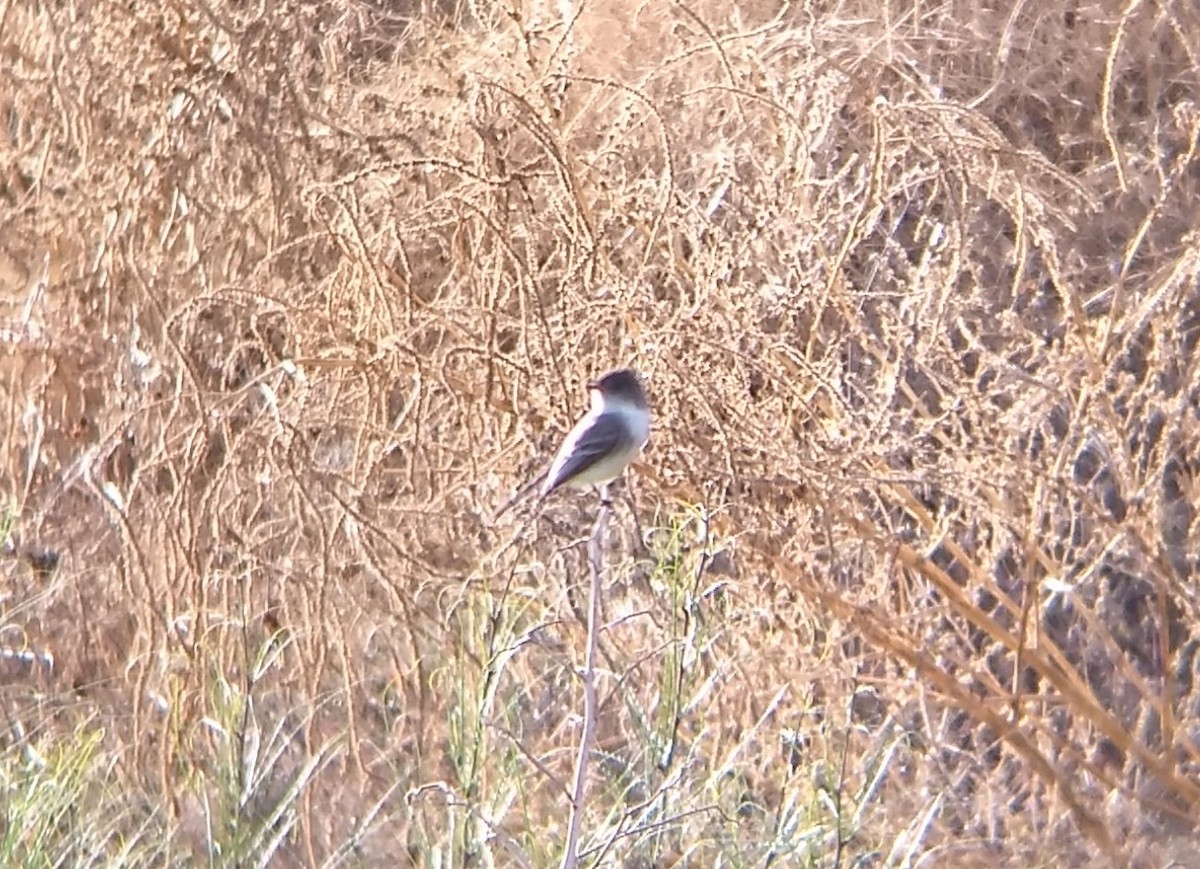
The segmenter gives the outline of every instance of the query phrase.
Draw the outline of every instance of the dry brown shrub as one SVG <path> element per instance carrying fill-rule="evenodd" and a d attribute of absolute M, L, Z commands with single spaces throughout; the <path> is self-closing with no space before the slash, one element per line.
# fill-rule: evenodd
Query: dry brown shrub
<path fill-rule="evenodd" d="M 306 789 L 288 859 L 316 864 L 354 836 L 367 863 L 421 858 L 465 816 L 523 855 L 555 852 L 575 727 L 581 534 L 590 503 L 562 499 L 539 520 L 486 527 L 492 508 L 553 449 L 594 370 L 630 362 L 648 372 L 658 423 L 632 481 L 638 511 L 619 514 L 605 651 L 612 675 L 599 738 L 608 761 L 590 825 L 631 824 L 610 853 L 703 861 L 733 852 L 761 860 L 793 799 L 840 758 L 842 783 L 871 807 L 846 849 L 951 862 L 1076 861 L 1109 849 L 1151 865 L 1187 848 L 1198 806 L 1196 504 L 1200 240 L 1197 236 L 1200 13 L 1188 2 L 749 4 L 454 4 L 19 3 L 0 16 L 0 247 L 4 492 L 14 518 L 2 594 L 7 650 L 53 651 L 54 665 L 6 656 L 6 714 L 50 728 L 99 720 L 127 788 L 162 806 L 183 840 L 195 835 L 210 759 L 213 674 L 242 687 L 263 730 L 286 733 L 268 802 L 324 746 L 335 756 Z M 651 824 L 642 808 L 663 793 L 678 800 Z"/>

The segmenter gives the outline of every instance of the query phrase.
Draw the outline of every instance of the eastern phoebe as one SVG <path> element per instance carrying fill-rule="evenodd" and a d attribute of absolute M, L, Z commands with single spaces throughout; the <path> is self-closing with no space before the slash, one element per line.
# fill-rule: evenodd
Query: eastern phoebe
<path fill-rule="evenodd" d="M 619 476 L 641 450 L 648 438 L 650 425 L 650 412 L 647 397 L 637 373 L 629 369 L 617 369 L 606 373 L 589 383 L 591 406 L 566 437 L 543 480 L 538 503 L 562 487 L 600 486 L 602 502 L 607 503 L 607 485 Z M 516 493 L 492 518 L 497 518 L 539 483 L 540 475 Z"/>

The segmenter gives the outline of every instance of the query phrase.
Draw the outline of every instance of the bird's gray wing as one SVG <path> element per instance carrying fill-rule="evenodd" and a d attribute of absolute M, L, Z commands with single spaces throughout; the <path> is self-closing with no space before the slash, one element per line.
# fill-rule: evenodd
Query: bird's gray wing
<path fill-rule="evenodd" d="M 543 496 L 548 495 L 578 475 L 609 456 L 626 450 L 630 446 L 631 435 L 626 421 L 615 415 L 600 415 L 588 425 L 579 427 L 569 435 L 550 469 L 542 491 Z"/>

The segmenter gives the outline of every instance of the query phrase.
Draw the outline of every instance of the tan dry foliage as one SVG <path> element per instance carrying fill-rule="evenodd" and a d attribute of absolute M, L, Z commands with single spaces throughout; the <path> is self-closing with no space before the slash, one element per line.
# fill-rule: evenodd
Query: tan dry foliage
<path fill-rule="evenodd" d="M 521 771 L 526 803 L 499 819 L 506 836 L 557 836 L 579 693 L 570 673 L 583 629 L 571 619 L 587 504 L 563 499 L 539 522 L 487 529 L 486 516 L 552 447 L 583 401 L 581 382 L 598 369 L 631 362 L 649 374 L 658 425 L 632 480 L 642 524 L 704 504 L 731 578 L 694 604 L 713 641 L 686 662 L 707 687 L 673 729 L 704 782 L 731 756 L 748 804 L 768 820 L 804 770 L 783 762 L 778 730 L 798 726 L 836 754 L 854 686 L 869 683 L 882 702 L 865 728 L 907 727 L 903 769 L 885 782 L 863 841 L 898 842 L 936 794 L 945 799 L 920 848 L 1000 862 L 1109 849 L 1154 862 L 1171 836 L 1190 836 L 1198 804 L 1196 532 L 1197 379 L 1200 13 L 1189 2 L 925 3 L 581 4 L 568 31 L 556 5 L 421 4 L 5 4 L 0 24 L 4 126 L 0 167 L 3 489 L 16 517 L 3 594 L 7 634 L 55 656 L 47 715 L 97 715 L 128 779 L 173 806 L 186 830 L 191 798 L 174 771 L 206 754 L 199 723 L 213 672 L 236 681 L 277 628 L 293 642 L 254 689 L 258 715 L 299 725 L 292 765 L 323 741 L 344 735 L 344 751 L 307 794 L 294 859 L 314 863 L 346 839 L 368 805 L 398 785 L 363 847 L 372 861 L 420 853 L 452 809 L 404 789 L 443 780 L 470 802 L 486 784 L 457 782 L 446 748 L 458 673 L 478 674 L 489 747 Z M 642 749 L 630 708 L 655 709 L 671 641 L 669 601 L 650 591 L 635 536 L 626 532 L 612 554 L 635 559 L 630 577 L 614 586 L 607 648 L 623 693 L 601 722 L 601 746 L 632 765 Z M 525 639 L 494 684 L 473 642 L 495 618 Z M 723 821 L 679 822 L 690 860 L 716 853 Z M 701 544 L 686 540 L 681 557 L 701 590 L 710 584 Z M 34 695 L 11 693 L 9 715 L 28 715 Z"/>

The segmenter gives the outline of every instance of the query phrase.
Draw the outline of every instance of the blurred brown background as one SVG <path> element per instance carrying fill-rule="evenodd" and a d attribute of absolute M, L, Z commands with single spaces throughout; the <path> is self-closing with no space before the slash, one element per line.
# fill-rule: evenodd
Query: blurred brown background
<path fill-rule="evenodd" d="M 20 789 L 32 751 L 46 760 L 74 813 L 0 855 L 158 865 L 220 859 L 235 865 L 548 865 L 560 848 L 578 714 L 585 536 L 594 502 L 578 495 L 488 528 L 486 518 L 549 454 L 586 400 L 582 384 L 599 369 L 630 363 L 647 373 L 657 419 L 650 448 L 629 476 L 610 542 L 600 742 L 585 837 L 605 865 L 986 865 L 1075 864 L 1104 853 L 1144 866 L 1195 853 L 1197 808 L 1195 475 L 1198 437 L 1200 13 L 1192 2 L 715 3 L 61 2 L 9 0 L 0 11 L 0 531 L 0 665 L 9 787 Z"/>

